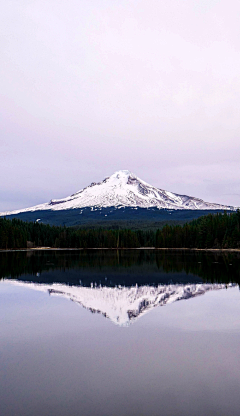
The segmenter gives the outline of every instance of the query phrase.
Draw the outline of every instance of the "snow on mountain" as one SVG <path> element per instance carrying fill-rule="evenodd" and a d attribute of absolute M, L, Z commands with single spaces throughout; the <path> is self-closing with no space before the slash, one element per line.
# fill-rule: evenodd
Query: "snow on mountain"
<path fill-rule="evenodd" d="M 118 287 L 95 287 L 71 286 L 60 284 L 39 284 L 5 279 L 4 281 L 18 286 L 22 286 L 49 293 L 48 295 L 64 297 L 80 305 L 94 313 L 99 313 L 108 318 L 115 324 L 121 326 L 127 326 L 141 316 L 155 307 L 167 305 L 179 300 L 191 298 L 197 296 L 202 295 L 208 291 L 222 289 L 226 288 L 226 284 L 199 284 L 177 285 L 160 285 L 157 287 L 152 286 Z M 229 283 L 228 287 L 232 286 Z"/>
<path fill-rule="evenodd" d="M 157 188 L 143 181 L 132 173 L 126 170 L 120 170 L 98 183 L 94 183 L 70 196 L 59 200 L 51 200 L 50 202 L 24 209 L 0 213 L 1 216 L 6 215 L 17 214 L 23 212 L 42 210 L 65 210 L 77 208 L 93 207 L 97 208 L 106 207 L 135 207 L 148 208 L 153 207 L 169 209 L 211 210 L 234 210 L 235 207 L 205 202 L 200 199 L 184 195 L 180 195 Z"/>

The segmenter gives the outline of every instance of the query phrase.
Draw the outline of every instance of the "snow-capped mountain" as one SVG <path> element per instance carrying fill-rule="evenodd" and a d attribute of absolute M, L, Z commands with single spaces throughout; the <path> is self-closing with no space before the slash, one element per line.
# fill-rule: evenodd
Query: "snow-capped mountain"
<path fill-rule="evenodd" d="M 70 196 L 62 199 L 54 199 L 47 203 L 20 210 L 5 212 L 0 213 L 1 216 L 29 212 L 47 210 L 56 211 L 80 208 L 91 207 L 96 209 L 110 207 L 114 207 L 118 208 L 123 207 L 148 208 L 155 207 L 159 209 L 184 210 L 234 210 L 234 207 L 213 203 L 205 202 L 198 198 L 182 195 L 159 189 L 145 182 L 132 173 L 126 170 L 120 170 L 98 183 L 94 183 Z"/>
<path fill-rule="evenodd" d="M 48 295 L 64 297 L 78 304 L 94 313 L 99 313 L 108 318 L 115 324 L 121 326 L 127 326 L 141 316 L 155 307 L 167 305 L 179 300 L 186 299 L 205 294 L 207 291 L 223 289 L 226 288 L 226 284 L 199 284 L 177 285 L 160 285 L 156 287 L 152 286 L 118 287 L 96 287 L 70 286 L 62 284 L 40 284 L 6 279 L 3 281 L 15 285 L 22 286 L 49 293 Z M 230 283 L 227 287 L 232 287 Z"/>

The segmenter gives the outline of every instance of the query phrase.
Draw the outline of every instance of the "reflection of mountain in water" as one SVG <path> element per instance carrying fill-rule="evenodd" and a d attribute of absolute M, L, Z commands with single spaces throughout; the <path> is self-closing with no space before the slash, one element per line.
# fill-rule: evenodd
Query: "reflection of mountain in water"
<path fill-rule="evenodd" d="M 211 290 L 217 290 L 226 288 L 226 284 L 199 284 L 177 285 L 160 285 L 156 287 L 152 286 L 118 287 L 94 287 L 72 286 L 61 284 L 40 284 L 11 280 L 5 280 L 15 285 L 22 286 L 42 291 L 47 292 L 51 295 L 64 297 L 71 300 L 89 310 L 93 313 L 99 313 L 110 319 L 115 324 L 123 326 L 127 326 L 136 319 L 157 306 L 161 306 L 169 304 L 179 300 L 186 299 L 201 295 Z"/>
<path fill-rule="evenodd" d="M 0 253 L 0 277 L 5 278 L 9 277 L 11 282 L 15 285 L 19 285 L 47 292 L 52 295 L 68 298 L 93 312 L 101 313 L 115 323 L 119 325 L 128 325 L 137 318 L 156 306 L 163 305 L 203 294 L 207 291 L 224 288 L 228 283 L 240 281 L 239 254 L 206 254 L 202 252 L 146 250 L 90 250 L 82 251 L 72 250 L 70 251 L 47 251 Z"/>

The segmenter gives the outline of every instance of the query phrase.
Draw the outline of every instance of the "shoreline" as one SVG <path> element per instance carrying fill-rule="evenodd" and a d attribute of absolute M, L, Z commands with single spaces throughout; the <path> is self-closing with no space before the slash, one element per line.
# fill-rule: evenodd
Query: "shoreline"
<path fill-rule="evenodd" d="M 127 248 L 103 248 L 68 248 L 62 248 L 42 247 L 37 247 L 33 248 L 11 249 L 0 249 L 0 252 L 23 252 L 46 251 L 72 251 L 95 250 L 113 250 L 117 251 L 122 250 L 147 250 L 170 251 L 193 251 L 212 252 L 216 253 L 220 252 L 233 252 L 240 253 L 240 248 L 238 249 L 229 248 L 227 249 L 217 249 L 211 248 L 207 249 L 207 248 L 203 249 L 197 248 L 165 248 L 149 247 Z"/>

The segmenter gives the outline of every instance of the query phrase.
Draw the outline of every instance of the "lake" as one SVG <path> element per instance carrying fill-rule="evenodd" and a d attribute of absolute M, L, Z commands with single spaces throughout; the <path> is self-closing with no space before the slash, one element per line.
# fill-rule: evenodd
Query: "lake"
<path fill-rule="evenodd" d="M 0 252 L 0 329 L 0 414 L 4 416 L 38 416 L 42 415 L 65 416 L 161 416 L 239 416 L 240 400 L 240 304 L 239 284 L 240 280 L 240 256 L 236 253 L 213 253 L 161 250 L 41 250 L 33 251 Z"/>

